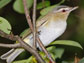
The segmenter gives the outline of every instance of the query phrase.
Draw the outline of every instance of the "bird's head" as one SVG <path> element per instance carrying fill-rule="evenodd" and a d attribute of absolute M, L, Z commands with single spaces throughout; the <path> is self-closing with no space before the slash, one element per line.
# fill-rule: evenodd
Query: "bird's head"
<path fill-rule="evenodd" d="M 78 6 L 74 7 L 72 7 L 61 5 L 63 6 L 58 6 L 52 10 L 52 12 L 54 15 L 56 19 L 61 19 L 64 20 L 62 19 L 66 20 L 71 11 L 72 11 L 78 8 Z"/>

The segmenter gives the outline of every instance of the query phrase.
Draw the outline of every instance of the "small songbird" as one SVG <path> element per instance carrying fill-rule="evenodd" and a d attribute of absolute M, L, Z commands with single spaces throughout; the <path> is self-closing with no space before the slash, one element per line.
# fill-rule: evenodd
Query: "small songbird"
<path fill-rule="evenodd" d="M 39 33 L 39 37 L 42 42 L 44 45 L 45 46 L 49 45 L 49 44 L 61 35 L 63 34 L 67 26 L 67 19 L 71 11 L 72 11 L 78 8 L 77 6 L 75 7 L 71 7 L 63 5 L 59 6 L 58 6 L 50 11 L 49 13 L 42 18 L 37 21 L 36 24 L 37 29 L 37 33 Z M 18 48 L 20 49 L 13 49 L 6 53 L 1 56 L 1 59 L 3 59 L 7 61 L 7 63 L 11 63 L 18 55 L 24 51 L 24 49 L 22 48 Z M 24 42 L 26 42 L 28 44 L 32 47 L 33 47 L 33 37 L 32 39 L 33 36 L 30 30 L 31 29 L 27 30 L 30 32 L 24 37 L 23 38 Z M 39 47 L 38 43 L 37 46 L 38 47 Z"/>

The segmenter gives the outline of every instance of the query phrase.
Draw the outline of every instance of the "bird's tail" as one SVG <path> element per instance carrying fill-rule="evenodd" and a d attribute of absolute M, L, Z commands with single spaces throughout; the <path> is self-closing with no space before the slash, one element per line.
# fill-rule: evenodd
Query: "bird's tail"
<path fill-rule="evenodd" d="M 20 48 L 18 49 L 12 49 L 6 53 L 4 54 L 0 57 L 2 60 L 6 60 L 8 62 L 6 63 L 11 63 L 18 55 L 24 51 L 24 49 Z"/>

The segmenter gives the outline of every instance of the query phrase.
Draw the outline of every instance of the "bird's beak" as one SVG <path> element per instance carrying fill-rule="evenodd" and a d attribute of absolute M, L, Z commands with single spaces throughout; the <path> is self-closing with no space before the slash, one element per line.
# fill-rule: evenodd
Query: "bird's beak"
<path fill-rule="evenodd" d="M 78 8 L 78 6 L 74 6 L 76 7 L 73 7 L 69 10 L 72 11 Z"/>

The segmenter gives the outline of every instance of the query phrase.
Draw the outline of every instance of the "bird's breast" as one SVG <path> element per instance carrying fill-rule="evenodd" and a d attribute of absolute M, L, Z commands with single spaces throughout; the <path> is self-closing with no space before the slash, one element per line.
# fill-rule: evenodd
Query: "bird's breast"
<path fill-rule="evenodd" d="M 49 27 L 44 26 L 46 25 L 39 27 L 37 31 L 39 32 L 39 37 L 42 42 L 44 45 L 45 46 L 49 45 L 49 44 L 61 35 L 63 34 L 66 28 L 66 24 L 67 25 L 65 21 L 63 21 L 57 22 L 59 21 L 55 22 L 56 21 L 51 22 L 48 26 Z M 26 38 L 23 40 L 31 46 L 33 46 L 33 35 L 31 34 Z M 37 43 L 37 47 L 40 47 L 38 45 Z"/>
<path fill-rule="evenodd" d="M 38 29 L 40 32 L 39 36 L 41 40 L 44 45 L 45 46 L 46 46 L 57 38 L 64 33 L 64 32 L 66 28 L 66 22 L 62 21 L 58 22 L 51 22 L 48 27 L 45 26 L 41 27 Z"/>

